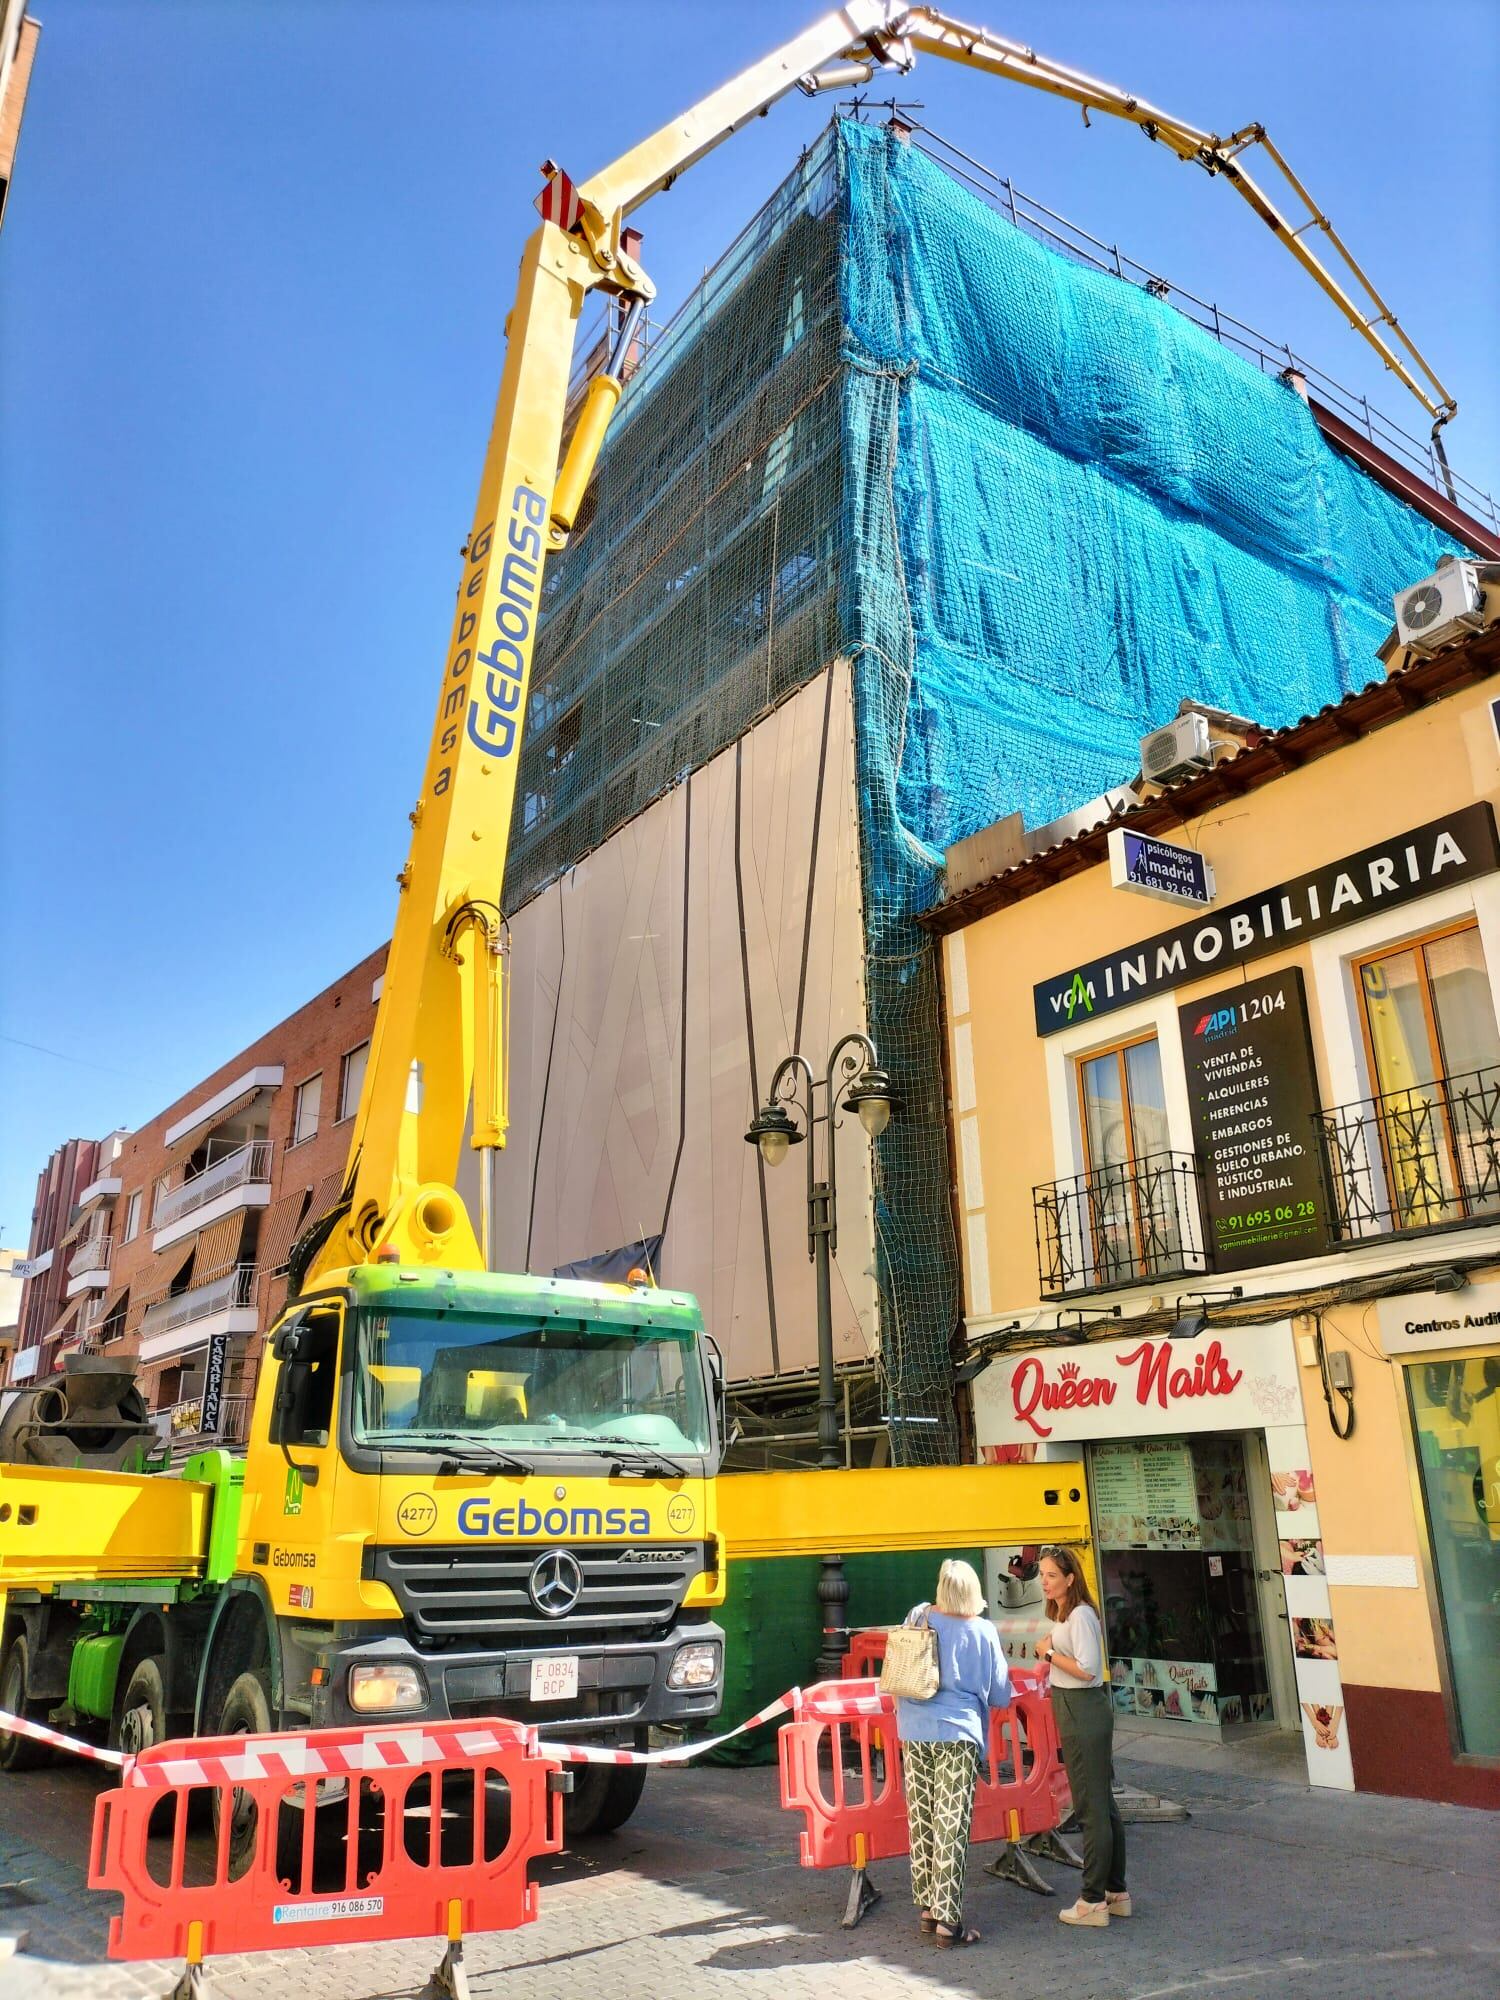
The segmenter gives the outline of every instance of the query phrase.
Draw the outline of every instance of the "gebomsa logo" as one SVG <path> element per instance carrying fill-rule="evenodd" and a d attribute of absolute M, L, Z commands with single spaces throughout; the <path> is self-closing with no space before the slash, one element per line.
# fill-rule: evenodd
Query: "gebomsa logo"
<path fill-rule="evenodd" d="M 543 496 L 523 484 L 513 491 L 506 549 L 501 564 L 499 591 L 493 614 L 496 628 L 488 647 L 477 651 L 476 671 L 483 669 L 482 680 L 468 708 L 467 734 L 478 749 L 501 759 L 513 749 L 540 581 L 542 548 L 540 529 L 548 511 Z"/>
<path fill-rule="evenodd" d="M 465 1500 L 458 1509 L 457 1530 L 467 1537 L 513 1537 L 528 1541 L 537 1537 L 583 1539 L 617 1536 L 648 1536 L 651 1532 L 650 1512 L 644 1508 L 636 1508 L 557 1505 L 541 1509 L 523 1500 L 516 1504 L 494 1505 L 483 1496 Z"/>

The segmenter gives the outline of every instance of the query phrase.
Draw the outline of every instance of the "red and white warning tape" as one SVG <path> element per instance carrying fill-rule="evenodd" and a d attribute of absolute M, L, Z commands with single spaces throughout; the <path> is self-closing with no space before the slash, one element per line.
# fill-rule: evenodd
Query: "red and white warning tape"
<path fill-rule="evenodd" d="M 123 1753 L 70 1737 L 29 1719 L 0 1710 L 0 1731 L 31 1738 L 67 1752 L 116 1767 L 122 1766 L 126 1760 Z"/>
<path fill-rule="evenodd" d="M 321 1777 L 440 1762 L 449 1756 L 474 1757 L 514 1741 L 482 1727 L 369 1727 L 346 1743 L 315 1745 L 302 1735 L 248 1738 L 244 1750 L 234 1754 L 160 1759 L 142 1764 L 123 1753 L 71 1737 L 26 1718 L 0 1710 L 0 1730 L 26 1736 L 71 1754 L 124 1769 L 124 1783 L 159 1788 L 236 1783 L 272 1775 Z M 802 1719 L 827 1720 L 882 1712 L 886 1704 L 874 1680 L 825 1685 L 806 1693 L 794 1687 L 731 1730 L 709 1739 L 647 1752 L 557 1742 L 524 1732 L 544 1755 L 567 1762 L 612 1765 L 663 1765 L 687 1762 L 788 1712 Z"/>

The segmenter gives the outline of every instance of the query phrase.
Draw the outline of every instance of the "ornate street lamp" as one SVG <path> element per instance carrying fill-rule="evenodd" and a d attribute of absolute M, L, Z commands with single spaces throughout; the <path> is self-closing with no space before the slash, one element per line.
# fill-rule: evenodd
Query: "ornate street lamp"
<path fill-rule="evenodd" d="M 841 1463 L 831 1307 L 831 1262 L 837 1250 L 835 1131 L 841 1110 L 854 1113 L 871 1141 L 885 1131 L 898 1101 L 870 1038 L 854 1031 L 837 1042 L 819 1079 L 800 1052 L 785 1057 L 776 1069 L 766 1098 L 745 1135 L 746 1141 L 759 1147 L 765 1166 L 780 1166 L 793 1146 L 813 1140 L 818 1127 L 823 1127 L 824 1172 L 820 1179 L 816 1166 L 817 1144 L 809 1142 L 806 1158 L 808 1253 L 816 1272 L 819 1466 L 835 1470 Z M 824 1650 L 817 1666 L 821 1679 L 838 1678 L 848 1641 L 843 1609 L 849 1595 L 840 1555 L 825 1556 L 818 1595 L 824 1606 Z M 823 1110 L 816 1109 L 816 1091 L 823 1091 Z"/>

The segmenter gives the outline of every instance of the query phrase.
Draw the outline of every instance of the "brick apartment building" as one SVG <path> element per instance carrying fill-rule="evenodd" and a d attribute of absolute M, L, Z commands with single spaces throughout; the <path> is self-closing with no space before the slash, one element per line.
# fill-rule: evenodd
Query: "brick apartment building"
<path fill-rule="evenodd" d="M 139 1382 L 173 1442 L 243 1440 L 263 1336 L 285 1301 L 287 1255 L 304 1224 L 329 1206 L 342 1182 L 386 954 L 383 946 L 134 1132 L 116 1132 L 103 1141 L 75 1140 L 56 1150 L 38 1181 L 17 1350 L 8 1375 L 12 1388 L 45 1378 L 75 1349 L 136 1359 Z"/>

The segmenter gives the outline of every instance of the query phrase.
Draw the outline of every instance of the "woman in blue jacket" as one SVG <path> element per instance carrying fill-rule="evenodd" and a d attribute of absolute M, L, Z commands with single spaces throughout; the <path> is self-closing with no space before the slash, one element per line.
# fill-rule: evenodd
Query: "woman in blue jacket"
<path fill-rule="evenodd" d="M 898 1698 L 897 1708 L 909 1825 L 913 1896 L 922 1930 L 944 1948 L 977 1943 L 981 1933 L 963 1922 L 963 1900 L 969 1832 L 979 1763 L 987 1742 L 990 1709 L 1007 1707 L 1012 1697 L 1008 1669 L 995 1627 L 986 1617 L 982 1586 L 968 1563 L 950 1559 L 941 1565 L 934 1606 L 918 1606 L 908 1617 L 907 1624 L 927 1622 L 938 1638 L 939 1690 L 928 1699 Z"/>

